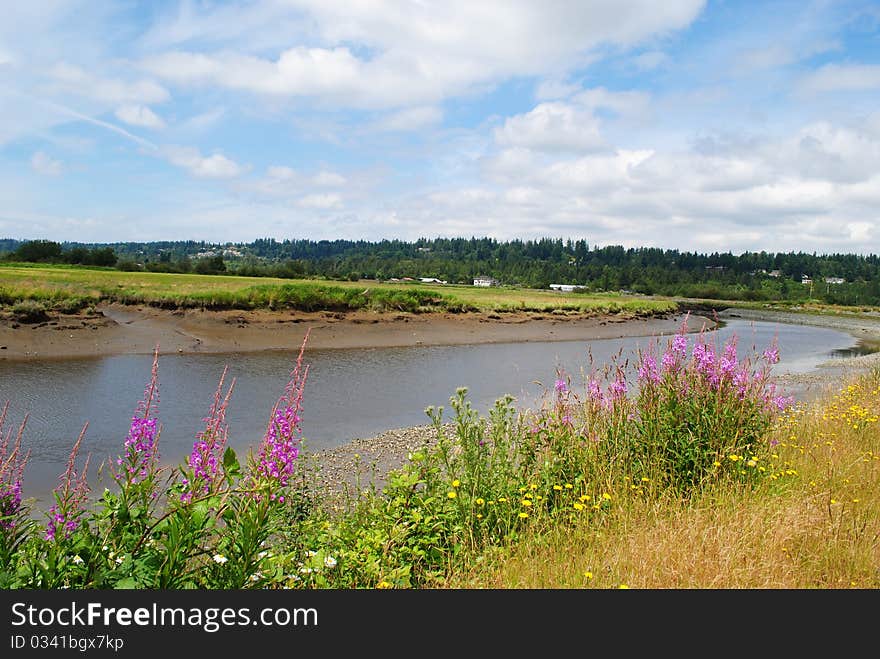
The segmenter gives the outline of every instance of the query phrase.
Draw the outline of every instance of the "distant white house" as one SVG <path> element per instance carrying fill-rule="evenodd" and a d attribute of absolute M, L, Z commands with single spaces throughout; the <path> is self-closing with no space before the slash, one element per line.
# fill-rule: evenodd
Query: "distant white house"
<path fill-rule="evenodd" d="M 583 285 L 565 284 L 550 284 L 549 286 L 551 289 L 563 292 L 572 292 L 575 290 L 584 289 L 587 287 Z"/>
<path fill-rule="evenodd" d="M 781 276 L 781 270 L 775 269 L 773 270 L 772 270 L 768 273 L 767 274 L 771 277 L 777 278 Z"/>
<path fill-rule="evenodd" d="M 802 279 L 801 280 L 802 284 L 807 285 L 812 285 L 812 280 L 809 276 L 805 275 L 802 275 Z"/>
<path fill-rule="evenodd" d="M 837 277 L 825 277 L 824 281 L 829 284 L 842 284 L 846 282 L 847 281 L 843 278 Z"/>
<path fill-rule="evenodd" d="M 497 286 L 498 282 L 494 278 L 488 277 L 476 277 L 473 281 L 474 286 L 486 287 Z"/>
<path fill-rule="evenodd" d="M 436 278 L 428 278 L 424 277 L 419 279 L 423 283 L 432 283 L 445 284 L 448 282 L 446 281 L 440 280 Z"/>

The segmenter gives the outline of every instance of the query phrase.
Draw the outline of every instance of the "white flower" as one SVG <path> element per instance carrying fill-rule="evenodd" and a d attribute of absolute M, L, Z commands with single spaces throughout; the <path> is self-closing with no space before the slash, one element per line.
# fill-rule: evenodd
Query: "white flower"
<path fill-rule="evenodd" d="M 332 569 L 333 568 L 337 565 L 337 560 L 333 557 L 329 555 L 325 557 L 324 562 L 325 567 Z"/>
<path fill-rule="evenodd" d="M 123 557 L 117 557 L 115 560 L 116 564 L 118 565 L 122 563 L 123 563 L 124 559 Z"/>
<path fill-rule="evenodd" d="M 72 558 L 72 562 L 75 564 L 80 565 L 84 563 L 83 559 L 80 556 L 76 555 Z"/>
<path fill-rule="evenodd" d="M 227 562 L 228 558 L 220 554 L 215 554 L 212 558 L 215 562 L 219 564 L 223 564 Z"/>
<path fill-rule="evenodd" d="M 311 550 L 307 550 L 306 552 L 306 556 L 309 557 L 313 557 L 318 553 L 315 551 Z"/>

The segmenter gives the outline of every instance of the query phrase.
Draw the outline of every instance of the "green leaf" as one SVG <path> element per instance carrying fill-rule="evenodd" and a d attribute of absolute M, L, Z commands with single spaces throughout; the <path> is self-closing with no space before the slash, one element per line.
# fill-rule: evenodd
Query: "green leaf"
<path fill-rule="evenodd" d="M 231 447 L 227 447 L 223 455 L 223 467 L 228 481 L 231 483 L 234 478 L 240 474 L 241 467 L 235 452 Z"/>
<path fill-rule="evenodd" d="M 118 581 L 114 585 L 114 589 L 137 589 L 137 584 L 136 580 L 132 577 L 127 577 Z"/>

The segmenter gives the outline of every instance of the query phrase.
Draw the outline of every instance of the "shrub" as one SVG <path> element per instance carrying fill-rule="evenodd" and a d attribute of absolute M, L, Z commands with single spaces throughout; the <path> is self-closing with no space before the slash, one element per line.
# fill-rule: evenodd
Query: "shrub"
<path fill-rule="evenodd" d="M 26 299 L 15 303 L 12 307 L 12 312 L 15 319 L 20 322 L 27 323 L 37 323 L 47 321 L 49 318 L 44 304 L 34 300 Z"/>

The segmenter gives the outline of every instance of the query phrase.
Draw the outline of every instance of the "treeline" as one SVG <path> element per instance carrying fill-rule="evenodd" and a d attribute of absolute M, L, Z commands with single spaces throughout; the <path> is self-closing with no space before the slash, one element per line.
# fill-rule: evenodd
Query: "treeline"
<path fill-rule="evenodd" d="M 880 259 L 877 255 L 746 252 L 737 256 L 729 252 L 708 254 L 655 248 L 591 247 L 586 240 L 541 239 L 500 241 L 490 238 L 422 238 L 416 241 L 282 240 L 264 238 L 248 243 L 213 244 L 202 241 L 127 242 L 104 245 L 65 243 L 60 246 L 60 262 L 76 253 L 110 250 L 117 256 L 116 268 L 166 272 L 225 273 L 252 276 L 348 280 L 375 279 L 434 278 L 451 283 L 470 284 L 476 276 L 490 276 L 503 285 L 543 288 L 555 283 L 582 285 L 586 292 L 615 291 L 714 299 L 765 300 L 805 300 L 810 298 L 838 304 L 859 305 L 880 305 Z M 0 239 L 0 251 L 6 251 L 8 258 L 19 258 L 24 244 Z"/>
<path fill-rule="evenodd" d="M 65 249 L 60 243 L 48 240 L 37 240 L 21 242 L 5 240 L 0 242 L 0 248 L 11 247 L 5 250 L 1 249 L 4 260 L 11 261 L 42 263 L 57 263 L 107 267 L 114 267 L 119 259 L 111 246 L 71 246 Z"/>

